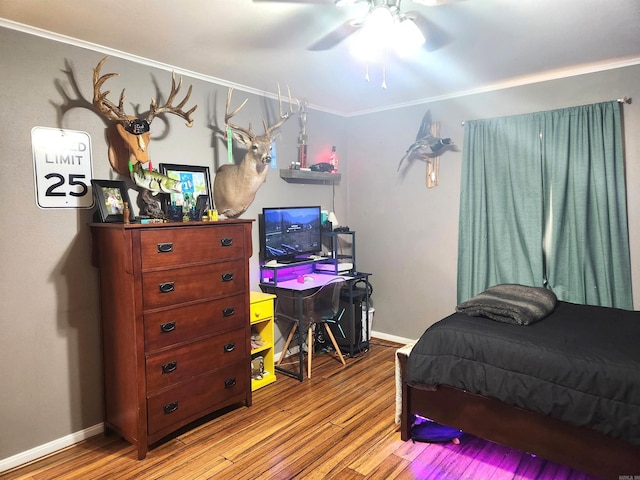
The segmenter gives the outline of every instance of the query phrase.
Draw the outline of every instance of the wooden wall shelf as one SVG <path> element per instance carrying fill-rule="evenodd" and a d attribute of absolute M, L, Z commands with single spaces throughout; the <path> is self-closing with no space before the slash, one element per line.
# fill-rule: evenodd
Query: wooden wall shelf
<path fill-rule="evenodd" d="M 318 172 L 312 171 L 288 169 L 280 169 L 280 177 L 288 182 L 301 183 L 332 183 L 339 182 L 341 178 L 341 174 L 337 173 Z"/>

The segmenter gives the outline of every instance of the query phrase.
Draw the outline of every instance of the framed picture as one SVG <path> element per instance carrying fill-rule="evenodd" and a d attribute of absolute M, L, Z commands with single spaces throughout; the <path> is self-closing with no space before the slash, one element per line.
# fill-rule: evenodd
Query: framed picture
<path fill-rule="evenodd" d="M 92 179 L 91 182 L 94 198 L 97 205 L 100 216 L 102 222 L 107 222 L 111 223 L 118 222 L 124 222 L 124 203 L 126 202 L 130 205 L 127 189 L 125 181 L 99 180 Z"/>
<path fill-rule="evenodd" d="M 200 208 L 205 204 L 207 209 L 212 207 L 212 193 L 209 168 L 205 166 L 195 166 L 172 164 L 161 164 L 158 165 L 160 173 L 181 182 L 182 189 L 182 193 L 172 193 L 164 195 L 165 205 L 165 212 L 169 205 L 181 206 L 183 210 L 190 211 L 197 206 Z"/>

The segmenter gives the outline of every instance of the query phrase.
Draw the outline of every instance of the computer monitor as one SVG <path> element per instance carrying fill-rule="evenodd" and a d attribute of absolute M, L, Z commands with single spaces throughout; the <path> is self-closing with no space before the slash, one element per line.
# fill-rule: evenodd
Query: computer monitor
<path fill-rule="evenodd" d="M 294 207 L 281 207 L 263 208 L 262 218 L 259 224 L 260 247 L 261 255 L 264 261 L 275 260 L 281 263 L 288 263 L 294 261 L 298 258 L 317 253 L 322 250 L 321 226 L 321 206 L 296 206 Z"/>

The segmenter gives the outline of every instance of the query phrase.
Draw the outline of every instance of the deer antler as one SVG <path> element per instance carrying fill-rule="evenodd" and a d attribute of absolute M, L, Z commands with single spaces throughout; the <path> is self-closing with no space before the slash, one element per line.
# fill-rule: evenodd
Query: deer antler
<path fill-rule="evenodd" d="M 243 103 L 237 108 L 233 112 L 229 113 L 229 109 L 233 90 L 233 87 L 230 87 L 228 91 L 226 104 L 225 111 L 225 124 L 230 128 L 244 133 L 251 138 L 255 137 L 254 133 L 252 132 L 251 125 L 246 129 L 237 125 L 230 123 L 229 120 L 234 116 L 244 107 L 248 100 L 249 99 L 245 99 Z"/>
<path fill-rule="evenodd" d="M 282 105 L 282 100 L 280 88 L 278 83 L 278 95 L 279 105 L 280 121 L 270 127 L 268 127 L 265 120 L 263 118 L 263 123 L 265 130 L 265 135 L 270 136 L 272 132 L 284 124 L 287 119 L 292 115 L 297 114 L 300 110 L 300 101 L 295 98 L 296 106 L 295 110 L 292 109 L 292 99 L 290 90 L 288 86 L 287 87 L 289 103 L 289 111 L 283 114 Z"/>
<path fill-rule="evenodd" d="M 171 113 L 179 116 L 187 121 L 187 126 L 190 127 L 193 125 L 193 120 L 190 115 L 196 110 L 197 105 L 186 112 L 181 110 L 189 99 L 192 91 L 192 86 L 190 86 L 184 99 L 175 108 L 172 104 L 182 85 L 182 76 L 176 88 L 175 73 L 174 71 L 172 74 L 172 85 L 170 94 L 165 105 L 161 107 L 157 107 L 155 99 L 152 99 L 150 112 L 146 119 L 148 123 L 151 123 L 153 119 L 157 114 L 164 113 Z"/>
<path fill-rule="evenodd" d="M 263 119 L 263 124 L 265 131 L 265 136 L 270 137 L 272 136 L 272 132 L 283 125 L 291 116 L 299 112 L 300 108 L 300 101 L 295 98 L 296 109 L 291 108 L 294 101 L 288 86 L 289 112 L 283 112 L 282 105 L 282 99 L 280 87 L 278 84 L 279 116 L 279 121 L 275 124 L 271 126 L 268 126 L 265 119 Z M 239 112 L 244 107 L 248 100 L 247 98 L 238 108 L 229 114 L 229 110 L 233 89 L 231 86 L 228 91 L 227 100 L 225 110 L 225 124 L 229 127 L 233 129 L 244 133 L 251 138 L 255 138 L 255 134 L 252 132 L 251 123 L 247 129 L 231 123 L 228 121 Z"/>
<path fill-rule="evenodd" d="M 100 90 L 103 84 L 109 79 L 120 74 L 115 73 L 111 73 L 100 76 L 100 71 L 103 64 L 110 57 L 106 56 L 99 62 L 94 70 L 93 81 L 94 86 L 93 105 L 97 107 L 101 113 L 111 120 L 115 120 L 124 123 L 127 127 L 130 123 L 130 120 L 124 111 L 124 88 L 122 91 L 120 96 L 119 103 L 117 106 L 106 97 L 112 92 L 108 91 L 102 93 Z"/>
<path fill-rule="evenodd" d="M 121 92 L 118 105 L 116 105 L 106 97 L 112 92 L 108 91 L 102 92 L 100 91 L 104 83 L 109 79 L 115 76 L 120 76 L 116 73 L 111 73 L 100 76 L 100 70 L 103 65 L 110 56 L 106 56 L 99 62 L 94 70 L 93 80 L 94 88 L 93 103 L 99 110 L 104 115 L 111 120 L 115 120 L 124 124 L 125 127 L 130 127 L 132 120 L 124 111 L 124 88 Z M 179 116 L 187 121 L 187 126 L 191 127 L 194 124 L 191 115 L 196 109 L 197 105 L 186 112 L 182 110 L 184 106 L 189 99 L 192 91 L 192 86 L 190 86 L 186 96 L 175 108 L 172 104 L 182 85 L 182 76 L 176 86 L 175 71 L 172 75 L 172 84 L 171 91 L 165 105 L 158 107 L 155 99 L 152 99 L 150 106 L 150 111 L 146 119 L 147 124 L 150 124 L 157 114 L 166 113 L 172 113 Z"/>

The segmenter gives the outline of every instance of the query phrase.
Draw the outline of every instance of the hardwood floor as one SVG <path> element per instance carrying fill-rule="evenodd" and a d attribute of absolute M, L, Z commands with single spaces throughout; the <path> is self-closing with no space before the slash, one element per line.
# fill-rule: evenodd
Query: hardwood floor
<path fill-rule="evenodd" d="M 115 435 L 99 435 L 18 469 L 0 474 L 0 480 L 93 479 L 158 479 L 183 480 L 327 479 L 350 480 L 377 479 L 447 479 L 504 480 L 511 479 L 588 480 L 594 477 L 519 452 L 469 436 L 462 436 L 461 445 L 402 442 L 394 422 L 395 402 L 394 354 L 399 345 L 374 340 L 370 351 L 355 358 L 347 358 L 346 368 L 328 354 L 314 355 L 312 378 L 301 383 L 280 373 L 275 383 L 254 392 L 252 408 L 241 407 L 207 419 L 191 429 L 183 431 L 149 451 L 146 460 L 138 461 L 133 447 Z"/>

